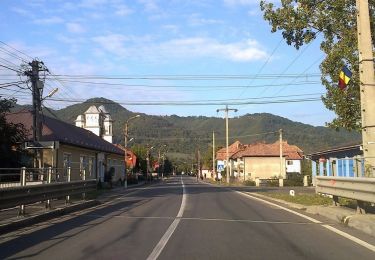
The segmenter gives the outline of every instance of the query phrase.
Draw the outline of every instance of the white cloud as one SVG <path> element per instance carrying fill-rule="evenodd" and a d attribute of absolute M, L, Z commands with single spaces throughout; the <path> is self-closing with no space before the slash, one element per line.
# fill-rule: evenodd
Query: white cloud
<path fill-rule="evenodd" d="M 124 55 L 127 53 L 124 44 L 127 39 L 128 38 L 123 35 L 119 34 L 111 34 L 102 36 L 95 37 L 94 36 L 93 41 L 97 43 L 105 50 L 115 54 Z"/>
<path fill-rule="evenodd" d="M 223 59 L 238 62 L 248 62 L 262 59 L 267 57 L 267 53 L 259 45 L 255 40 L 246 40 L 238 42 L 222 43 L 212 38 L 202 37 L 180 38 L 158 43 L 147 38 L 141 39 L 137 37 L 128 37 L 118 34 L 111 34 L 93 38 L 94 42 L 98 43 L 101 48 L 119 58 L 128 58 L 159 61 L 174 59 L 214 58 L 219 59 Z"/>
<path fill-rule="evenodd" d="M 23 16 L 28 17 L 34 17 L 34 14 L 30 11 L 26 9 L 15 7 L 11 8 L 12 11 Z"/>
<path fill-rule="evenodd" d="M 84 27 L 81 24 L 72 22 L 71 23 L 67 23 L 66 26 L 67 30 L 71 33 L 82 33 L 86 31 Z"/>
<path fill-rule="evenodd" d="M 228 59 L 226 60 L 245 62 L 257 60 L 267 57 L 267 53 L 257 46 L 258 44 L 254 41 L 250 40 L 246 41 L 229 43 L 221 43 L 214 39 L 210 38 L 203 38 L 198 37 L 194 38 L 188 38 L 178 39 L 172 40 L 168 42 L 162 43 L 159 47 L 161 51 L 170 55 L 177 57 L 186 57 L 184 58 L 194 57 L 198 58 L 209 57 L 221 59 Z"/>
<path fill-rule="evenodd" d="M 87 8 L 98 8 L 100 6 L 104 5 L 108 3 L 108 0 L 82 0 L 80 4 L 78 4 L 82 7 Z"/>
<path fill-rule="evenodd" d="M 162 28 L 170 32 L 174 33 L 178 33 L 179 31 L 179 26 L 172 24 L 165 24 L 167 25 L 163 25 Z"/>
<path fill-rule="evenodd" d="M 139 3 L 143 4 L 143 5 L 145 9 L 145 11 L 150 12 L 155 12 L 160 10 L 159 6 L 158 5 L 156 0 L 139 0 Z"/>
<path fill-rule="evenodd" d="M 224 2 L 226 5 L 233 6 L 239 6 L 237 5 L 244 6 L 248 6 L 256 4 L 258 4 L 259 6 L 260 0 L 224 0 Z"/>
<path fill-rule="evenodd" d="M 262 14 L 259 8 L 258 9 L 254 8 L 248 11 L 248 13 L 249 16 L 257 16 Z"/>
<path fill-rule="evenodd" d="M 196 13 L 191 15 L 190 14 L 189 20 L 189 24 L 195 26 L 208 25 L 219 24 L 223 24 L 223 21 L 221 20 L 213 19 L 209 19 L 201 17 L 201 15 Z"/>
<path fill-rule="evenodd" d="M 134 11 L 132 9 L 125 5 L 121 4 L 119 5 L 115 5 L 114 8 L 116 9 L 115 14 L 119 16 L 126 16 L 133 13 Z"/>
<path fill-rule="evenodd" d="M 49 25 L 62 23 L 65 21 L 61 18 L 56 16 L 52 16 L 52 17 L 45 18 L 35 19 L 32 21 L 36 24 L 45 25 Z"/>

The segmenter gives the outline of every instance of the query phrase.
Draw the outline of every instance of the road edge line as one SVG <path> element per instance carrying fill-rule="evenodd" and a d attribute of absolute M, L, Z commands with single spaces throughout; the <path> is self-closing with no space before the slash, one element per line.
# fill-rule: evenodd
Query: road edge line
<path fill-rule="evenodd" d="M 358 244 L 370 250 L 371 251 L 375 252 L 375 246 L 362 240 L 347 233 L 331 226 L 326 224 L 324 224 L 320 221 L 313 218 L 305 215 L 277 204 L 271 202 L 251 195 L 243 192 L 232 190 L 232 191 L 246 197 L 263 202 L 263 203 L 268 204 L 274 206 L 283 210 L 301 217 L 306 219 L 312 222 L 317 224 L 321 224 L 321 226 L 337 234 Z"/>

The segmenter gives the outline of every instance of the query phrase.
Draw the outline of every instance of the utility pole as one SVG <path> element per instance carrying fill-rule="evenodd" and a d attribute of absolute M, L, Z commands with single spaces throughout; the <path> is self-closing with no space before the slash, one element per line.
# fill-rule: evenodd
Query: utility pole
<path fill-rule="evenodd" d="M 197 176 L 198 180 L 201 176 L 199 175 L 201 175 L 200 172 L 200 151 L 198 147 L 197 158 L 197 165 L 198 171 Z"/>
<path fill-rule="evenodd" d="M 365 170 L 370 166 L 370 177 L 375 177 L 374 167 L 375 169 L 375 88 L 374 67 L 373 46 L 371 40 L 371 33 L 369 9 L 368 0 L 356 0 L 357 14 L 357 29 L 358 41 L 359 63 L 360 94 L 361 104 L 362 132 L 363 151 L 365 162 Z"/>
<path fill-rule="evenodd" d="M 41 140 L 42 135 L 41 110 L 42 93 L 44 85 L 44 83 L 40 80 L 39 75 L 39 71 L 49 71 L 43 66 L 43 62 L 38 61 L 34 60 L 28 64 L 31 66 L 31 70 L 25 72 L 25 75 L 29 77 L 32 87 L 33 122 L 32 123 L 33 139 L 34 145 Z M 42 163 L 40 149 L 35 149 L 35 153 L 34 168 L 42 168 Z"/>
<path fill-rule="evenodd" d="M 283 142 L 282 134 L 283 130 L 281 129 L 279 129 L 279 145 L 280 161 L 280 171 L 279 178 L 281 178 L 283 174 L 283 149 L 282 140 Z"/>
<path fill-rule="evenodd" d="M 213 130 L 213 143 L 212 158 L 212 172 L 214 179 L 215 177 L 215 133 Z"/>
<path fill-rule="evenodd" d="M 226 127 L 226 161 L 227 163 L 226 167 L 227 183 L 231 182 L 230 181 L 229 170 L 229 148 L 228 150 L 229 144 L 229 135 L 228 118 L 228 112 L 231 111 L 237 112 L 239 110 L 235 109 L 229 109 L 227 104 L 225 109 L 217 109 L 217 112 L 221 111 L 225 111 Z"/>
<path fill-rule="evenodd" d="M 127 146 L 128 140 L 129 134 L 128 136 L 129 121 L 136 118 L 140 117 L 140 115 L 138 115 L 128 118 L 125 124 L 124 135 L 124 143 L 125 147 L 124 148 L 125 158 L 124 163 L 125 169 L 124 184 L 124 188 L 127 188 L 127 154 Z"/>
<path fill-rule="evenodd" d="M 125 158 L 124 162 L 125 170 L 124 175 L 125 173 L 124 180 L 124 187 L 126 190 L 127 186 L 127 147 L 128 131 L 128 123 L 125 124 L 124 139 L 124 150 Z"/>

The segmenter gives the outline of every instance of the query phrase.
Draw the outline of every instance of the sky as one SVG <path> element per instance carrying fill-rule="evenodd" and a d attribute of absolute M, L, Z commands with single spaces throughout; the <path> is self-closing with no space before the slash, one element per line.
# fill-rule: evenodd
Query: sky
<path fill-rule="evenodd" d="M 45 106 L 59 109 L 79 101 L 95 97 L 104 97 L 118 102 L 131 111 L 157 115 L 202 116 L 224 116 L 216 109 L 222 109 L 227 104 L 239 111 L 230 113 L 231 117 L 266 112 L 316 126 L 323 125 L 334 118 L 334 114 L 326 109 L 321 101 L 316 99 L 325 94 L 325 89 L 320 83 L 319 65 L 324 56 L 319 47 L 319 39 L 297 50 L 286 44 L 279 32 L 271 33 L 271 26 L 264 20 L 257 0 L 82 0 L 78 1 L 52 0 L 1 0 L 0 5 L 0 64 L 9 67 L 0 67 L 0 84 L 20 80 L 12 69 L 19 70 L 21 65 L 36 58 L 44 63 L 51 75 L 47 76 L 44 88 L 44 97 L 54 88 L 60 88 L 57 93 L 43 101 Z M 0 89 L 0 95 L 17 98 L 20 104 L 31 103 L 30 91 L 14 86 Z M 315 100 L 292 103 L 288 101 L 307 98 Z"/>

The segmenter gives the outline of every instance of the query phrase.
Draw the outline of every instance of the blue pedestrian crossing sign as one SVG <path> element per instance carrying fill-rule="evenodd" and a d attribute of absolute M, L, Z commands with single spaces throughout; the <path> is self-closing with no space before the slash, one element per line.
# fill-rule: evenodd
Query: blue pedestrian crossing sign
<path fill-rule="evenodd" d="M 217 167 L 217 171 L 219 172 L 224 171 L 224 162 L 218 162 Z"/>

